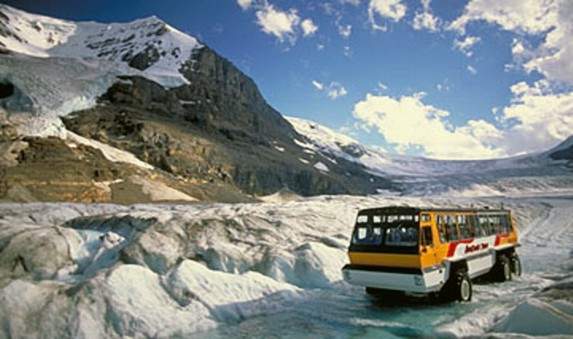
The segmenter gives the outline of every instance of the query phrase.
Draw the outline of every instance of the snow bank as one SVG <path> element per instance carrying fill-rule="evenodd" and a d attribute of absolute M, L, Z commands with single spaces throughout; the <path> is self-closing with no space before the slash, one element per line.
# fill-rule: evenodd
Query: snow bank
<path fill-rule="evenodd" d="M 106 144 L 104 144 L 95 140 L 86 138 L 67 130 L 66 132 L 67 140 L 68 140 L 92 147 L 102 151 L 105 158 L 113 162 L 122 162 L 129 163 L 144 169 L 153 169 L 153 166 L 143 161 L 139 160 L 136 156 L 129 152 L 122 150 L 116 148 Z"/>
<path fill-rule="evenodd" d="M 288 284 L 279 282 L 256 272 L 249 272 L 239 275 L 210 270 L 201 264 L 194 261 L 184 260 L 166 279 L 166 286 L 182 306 L 197 301 L 206 307 L 216 320 L 224 322 L 239 321 L 246 318 L 262 314 L 276 312 L 286 307 L 291 301 L 302 298 L 302 290 Z"/>
<path fill-rule="evenodd" d="M 499 323 L 493 327 L 494 332 L 519 333 L 531 335 L 573 335 L 573 304 L 563 301 L 545 302 L 535 298 L 531 298 L 516 307 Z"/>
<path fill-rule="evenodd" d="M 176 336 L 184 336 L 194 332 L 211 328 L 217 324 L 210 317 L 210 312 L 201 302 L 195 301 L 182 305 L 176 303 L 163 287 L 160 277 L 144 267 L 137 265 L 121 265 L 110 273 L 105 282 L 103 289 L 109 300 L 109 322 L 119 336 L 169 337 Z"/>

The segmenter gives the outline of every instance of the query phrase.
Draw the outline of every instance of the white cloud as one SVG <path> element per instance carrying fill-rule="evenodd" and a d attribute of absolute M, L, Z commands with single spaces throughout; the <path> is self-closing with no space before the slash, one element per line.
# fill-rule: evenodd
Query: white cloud
<path fill-rule="evenodd" d="M 495 107 L 491 111 L 502 127 L 498 127 L 484 120 L 470 120 L 462 126 L 453 126 L 448 120 L 450 112 L 434 107 L 423 102 L 424 95 L 419 93 L 398 98 L 388 96 L 367 94 L 366 98 L 355 105 L 353 115 L 368 127 L 375 129 L 397 150 L 402 152 L 411 149 L 421 149 L 427 156 L 441 158 L 456 158 L 461 159 L 498 157 L 542 151 L 554 146 L 573 134 L 573 92 L 557 93 L 547 80 L 540 80 L 531 85 L 524 82 L 519 82 L 511 87 L 513 98 L 508 106 L 501 108 Z"/>
<path fill-rule="evenodd" d="M 477 74 L 477 71 L 473 66 L 469 65 L 465 68 L 470 72 L 470 73 L 474 75 Z"/>
<path fill-rule="evenodd" d="M 341 0 L 339 1 L 343 4 L 349 4 L 354 6 L 358 6 L 360 4 L 361 0 Z"/>
<path fill-rule="evenodd" d="M 430 31 L 434 32 L 439 30 L 439 19 L 431 13 L 427 12 L 423 12 L 419 13 L 416 13 L 412 26 L 416 30 L 421 30 L 426 29 Z"/>
<path fill-rule="evenodd" d="M 351 50 L 350 46 L 345 46 L 343 47 L 344 51 L 343 54 L 347 57 L 351 57 L 352 55 L 352 48 Z"/>
<path fill-rule="evenodd" d="M 407 9 L 406 5 L 402 4 L 400 0 L 370 0 L 368 11 L 369 20 L 372 28 L 378 30 L 386 31 L 387 27 L 383 24 L 379 24 L 376 20 L 376 16 L 380 16 L 384 19 L 389 19 L 393 21 L 397 22 L 405 16 Z"/>
<path fill-rule="evenodd" d="M 340 84 L 336 82 L 332 82 L 329 86 L 327 93 L 327 96 L 333 100 L 339 98 L 337 97 L 342 97 L 347 95 L 347 90 Z"/>
<path fill-rule="evenodd" d="M 345 96 L 348 94 L 347 91 L 344 86 L 343 86 L 339 83 L 335 81 L 331 82 L 328 86 L 318 81 L 314 80 L 313 79 L 312 84 L 318 91 L 324 91 L 329 98 L 333 100 L 337 99 L 337 98 Z"/>
<path fill-rule="evenodd" d="M 507 121 L 512 121 L 516 124 L 506 132 L 507 136 L 505 147 L 510 154 L 543 150 L 556 144 L 573 134 L 573 92 L 555 94 L 547 80 L 540 80 L 531 85 L 521 82 L 512 86 L 511 90 L 514 96 L 511 104 L 502 110 L 502 118 Z"/>
<path fill-rule="evenodd" d="M 484 20 L 488 22 L 500 25 L 503 29 L 511 31 L 519 31 L 527 33 L 540 33 L 549 29 L 555 25 L 556 19 L 556 8 L 560 2 L 565 3 L 570 0 L 550 0 L 546 1 L 532 0 L 471 0 L 466 6 L 462 15 L 451 23 L 450 28 L 465 33 L 465 28 L 470 21 Z"/>
<path fill-rule="evenodd" d="M 244 10 L 246 10 L 250 8 L 253 2 L 253 0 L 237 0 L 238 5 Z"/>
<path fill-rule="evenodd" d="M 381 82 L 378 82 L 378 86 L 379 90 L 384 91 L 388 89 L 388 86 Z"/>
<path fill-rule="evenodd" d="M 446 79 L 441 83 L 436 84 L 436 89 L 441 92 L 448 92 L 450 89 L 450 85 L 448 79 Z"/>
<path fill-rule="evenodd" d="M 321 83 L 321 82 L 314 80 L 313 79 L 312 84 L 316 89 L 320 91 L 324 90 L 324 84 Z"/>
<path fill-rule="evenodd" d="M 495 1 L 487 0 L 471 0 L 466 6 L 462 15 L 452 22 L 449 27 L 465 35 L 466 26 L 471 22 L 482 20 L 499 26 L 503 29 L 525 37 L 529 34 L 533 34 L 542 37 L 541 44 L 532 50 L 527 50 L 523 44 L 515 45 L 514 55 L 527 71 L 538 71 L 550 80 L 573 84 L 573 17 L 573 0 L 499 0 Z"/>
<path fill-rule="evenodd" d="M 475 44 L 481 41 L 481 38 L 473 36 L 467 36 L 461 40 L 459 39 L 455 39 L 453 44 L 454 48 L 465 54 L 468 57 L 472 57 L 473 53 L 472 49 Z"/>
<path fill-rule="evenodd" d="M 325 46 L 324 44 L 317 44 L 317 50 L 321 51 L 322 50 L 326 47 Z"/>
<path fill-rule="evenodd" d="M 368 126 L 376 129 L 391 144 L 399 151 L 405 151 L 409 149 L 421 148 L 429 157 L 466 159 L 502 156 L 504 153 L 479 139 L 486 135 L 491 141 L 499 138 L 496 127 L 483 120 L 472 120 L 462 127 L 454 127 L 446 120 L 450 113 L 422 102 L 424 93 L 418 93 L 412 96 L 404 96 L 396 99 L 389 96 L 367 94 L 366 98 L 355 105 L 353 115 Z"/>
<path fill-rule="evenodd" d="M 468 24 L 475 21 L 483 21 L 496 25 L 504 30 L 512 32 L 516 35 L 511 44 L 511 50 L 515 64 L 504 65 L 506 70 L 514 70 L 522 67 L 529 72 L 538 70 L 545 78 L 530 84 L 520 82 L 511 86 L 512 100 L 508 106 L 500 108 L 496 107 L 494 113 L 497 120 L 505 126 L 502 139 L 497 146 L 509 155 L 544 150 L 558 143 L 573 134 L 573 92 L 570 87 L 573 83 L 573 10 L 573 1 L 567 0 L 470 0 L 466 6 L 462 15 L 452 22 L 449 27 L 464 36 Z M 534 42 L 530 43 L 532 37 Z"/>
<path fill-rule="evenodd" d="M 301 27 L 303 31 L 303 36 L 305 36 L 305 37 L 314 35 L 318 29 L 318 26 L 310 19 L 306 19 L 301 22 Z"/>
<path fill-rule="evenodd" d="M 272 4 L 266 4 L 256 12 L 257 22 L 264 33 L 275 36 L 278 40 L 282 42 L 287 38 L 292 44 L 296 40 L 295 27 L 300 23 L 300 18 L 294 8 L 287 11 L 281 11 L 280 9 L 276 9 Z"/>
<path fill-rule="evenodd" d="M 421 0 L 423 11 L 421 12 L 417 12 L 412 23 L 412 27 L 416 30 L 421 30 L 426 29 L 430 31 L 434 32 L 438 31 L 441 23 L 441 20 L 433 15 L 430 6 L 430 0 Z"/>
<path fill-rule="evenodd" d="M 350 25 L 338 25 L 338 31 L 340 35 L 344 38 L 349 38 L 352 32 L 352 26 Z"/>

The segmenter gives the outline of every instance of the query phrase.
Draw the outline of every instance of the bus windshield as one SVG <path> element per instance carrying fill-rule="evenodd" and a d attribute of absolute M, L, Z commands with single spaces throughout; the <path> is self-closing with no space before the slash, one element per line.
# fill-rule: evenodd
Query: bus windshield
<path fill-rule="evenodd" d="M 419 219 L 418 215 L 358 215 L 355 228 L 351 242 L 351 247 L 358 250 L 393 253 L 417 253 L 419 240 Z"/>

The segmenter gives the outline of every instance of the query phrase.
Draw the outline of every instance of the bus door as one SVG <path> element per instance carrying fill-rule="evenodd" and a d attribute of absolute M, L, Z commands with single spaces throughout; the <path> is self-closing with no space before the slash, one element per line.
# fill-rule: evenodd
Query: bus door
<path fill-rule="evenodd" d="M 438 261 L 437 244 L 436 239 L 434 239 L 432 228 L 432 222 L 430 214 L 424 214 L 424 213 L 420 215 L 420 244 L 421 266 L 425 268 L 437 266 L 441 264 L 439 260 Z"/>

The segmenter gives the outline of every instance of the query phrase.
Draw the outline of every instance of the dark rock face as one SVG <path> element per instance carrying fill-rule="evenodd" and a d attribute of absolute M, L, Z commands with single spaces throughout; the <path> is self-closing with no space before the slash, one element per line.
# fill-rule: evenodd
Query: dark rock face
<path fill-rule="evenodd" d="M 229 62 L 207 47 L 197 50 L 193 57 L 181 70 L 190 83 L 173 89 L 167 89 L 147 79 L 135 77 L 126 77 L 111 87 L 101 99 L 98 107 L 82 112 L 77 112 L 63 120 L 67 128 L 79 134 L 131 152 L 139 158 L 170 174 L 190 180 L 199 180 L 233 186 L 248 194 L 270 194 L 286 187 L 301 195 L 332 194 L 356 194 L 373 193 L 380 188 L 389 189 L 393 185 L 385 179 L 368 174 L 363 167 L 343 159 L 336 159 L 336 164 L 318 154 L 311 155 L 303 152 L 301 147 L 294 143 L 294 139 L 305 141 L 285 119 L 264 100 L 254 82 Z M 319 162 L 328 165 L 329 171 L 320 171 L 312 166 Z M 348 150 L 353 154 L 358 154 L 357 150 Z"/>
<path fill-rule="evenodd" d="M 239 138 L 249 135 L 252 139 L 267 143 L 274 139 L 291 141 L 297 134 L 288 122 L 264 100 L 253 80 L 246 76 L 231 63 L 218 55 L 207 46 L 196 51 L 192 59 L 181 70 L 191 84 L 174 89 L 178 98 L 184 102 L 187 109 L 186 120 L 205 126 L 216 129 L 231 139 L 234 137 Z"/>
<path fill-rule="evenodd" d="M 135 68 L 142 71 L 146 69 L 152 65 L 160 59 L 160 55 L 156 48 L 152 46 L 148 46 L 145 50 L 137 54 L 129 61 L 128 65 L 133 68 Z"/>
<path fill-rule="evenodd" d="M 558 146 L 555 148 L 558 149 L 554 151 L 549 154 L 550 157 L 555 160 L 568 160 L 573 161 L 573 136 L 571 136 Z"/>

